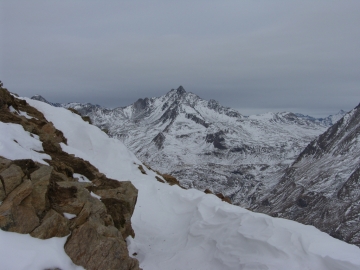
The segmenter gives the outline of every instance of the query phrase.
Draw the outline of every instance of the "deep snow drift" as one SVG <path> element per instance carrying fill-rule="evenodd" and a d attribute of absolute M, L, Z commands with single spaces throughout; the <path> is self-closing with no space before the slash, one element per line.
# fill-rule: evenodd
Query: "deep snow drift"
<path fill-rule="evenodd" d="M 221 201 L 213 195 L 208 195 L 196 190 L 184 190 L 178 187 L 160 183 L 155 178 L 155 173 L 146 169 L 147 175 L 142 174 L 138 168 L 139 161 L 120 141 L 110 138 L 98 128 L 85 122 L 77 115 L 65 109 L 52 107 L 42 102 L 26 99 L 28 103 L 42 112 L 49 121 L 53 122 L 56 128 L 62 131 L 67 139 L 68 145 L 62 145 L 63 150 L 89 161 L 108 177 L 119 180 L 130 180 L 139 189 L 139 195 L 132 221 L 136 236 L 135 239 L 128 238 L 130 255 L 136 253 L 141 267 L 146 270 L 171 269 L 285 269 L 360 269 L 360 249 L 333 238 L 311 226 L 307 226 L 291 221 L 273 218 L 262 214 L 257 214 Z M 10 252 L 7 248 L 9 242 L 29 241 L 29 235 L 16 235 L 6 232 L 0 232 L 1 261 L 5 261 L 10 269 L 38 269 L 36 263 L 42 267 L 58 267 L 62 269 L 75 269 L 75 266 L 69 266 L 68 258 L 59 253 L 58 259 L 63 262 L 48 262 L 46 256 L 39 256 L 41 251 L 25 247 L 16 251 L 18 258 L 23 258 L 23 263 L 20 268 L 16 260 L 6 256 Z M 0 155 L 7 157 L 15 144 L 7 144 L 14 134 L 6 130 L 13 129 L 18 125 L 10 124 L 5 129 L 2 128 L 0 140 Z M 23 131 L 19 145 L 15 158 L 28 158 L 33 149 L 38 150 L 39 145 L 34 142 L 21 144 L 22 141 L 27 142 L 29 133 Z M 65 242 L 61 239 L 55 243 L 50 240 L 37 240 L 43 241 L 44 245 L 60 247 Z"/>

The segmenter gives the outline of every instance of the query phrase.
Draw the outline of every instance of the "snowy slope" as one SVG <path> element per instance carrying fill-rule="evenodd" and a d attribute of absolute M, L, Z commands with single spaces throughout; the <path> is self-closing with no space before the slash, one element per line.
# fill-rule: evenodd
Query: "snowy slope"
<path fill-rule="evenodd" d="M 360 269 L 360 251 L 358 247 L 350 245 L 333 238 L 311 226 L 302 225 L 292 221 L 274 218 L 261 214 L 257 214 L 223 202 L 213 195 L 207 195 L 194 189 L 186 190 L 160 183 L 154 179 L 155 173 L 146 169 L 147 175 L 142 174 L 137 167 L 140 162 L 120 141 L 109 138 L 97 128 L 82 121 L 80 117 L 64 109 L 52 107 L 47 104 L 27 99 L 28 103 L 43 112 L 46 118 L 54 123 L 55 127 L 63 132 L 69 145 L 62 144 L 63 150 L 89 161 L 108 177 L 120 180 L 130 180 L 139 190 L 138 200 L 132 221 L 136 236 L 135 239 L 128 238 L 130 254 L 136 253 L 142 267 L 147 270 L 195 269 L 317 269 Z M 36 256 L 23 257 L 31 265 L 31 260 Z M 14 240 L 8 233 L 4 233 L 10 242 Z M 24 147 L 23 154 L 31 150 L 31 147 Z M 0 148 L 0 155 L 7 155 L 4 151 Z M 4 249 L 5 242 L 1 241 L 0 247 Z M 24 241 L 27 236 L 22 234 Z M 0 137 L 1 143 L 4 137 Z"/>
<path fill-rule="evenodd" d="M 104 109 L 97 105 L 74 103 L 63 105 L 64 107 L 77 109 L 81 114 L 89 116 L 93 124 L 106 131 L 112 137 L 121 140 L 142 161 L 159 171 L 173 175 L 178 178 L 182 185 L 188 188 L 192 187 L 202 190 L 209 188 L 215 192 L 220 192 L 230 197 L 233 203 L 246 207 L 252 205 L 261 195 L 266 193 L 276 183 L 287 167 L 309 142 L 326 130 L 327 126 L 322 122 L 317 122 L 288 112 L 276 113 L 269 113 L 247 117 L 232 109 L 224 107 L 214 100 L 206 101 L 194 94 L 186 91 L 181 87 L 174 89 L 161 97 L 140 99 L 130 106 L 113 109 Z"/>
<path fill-rule="evenodd" d="M 360 245 L 360 203 L 360 190 L 359 186 L 360 172 L 360 105 L 348 113 L 335 124 L 308 145 L 287 171 L 273 191 L 263 198 L 260 204 L 254 206 L 254 210 L 298 221 L 307 224 L 311 224 L 335 237 L 354 244 Z"/>

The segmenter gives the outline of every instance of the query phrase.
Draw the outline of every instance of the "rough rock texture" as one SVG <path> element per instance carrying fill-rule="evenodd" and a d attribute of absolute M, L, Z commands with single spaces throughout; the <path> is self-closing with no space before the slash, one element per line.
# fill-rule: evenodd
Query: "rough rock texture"
<path fill-rule="evenodd" d="M 204 192 L 206 194 L 211 194 L 215 195 L 223 201 L 228 202 L 226 203 L 232 204 L 231 199 L 229 197 L 225 197 L 222 193 L 218 193 L 214 194 L 211 190 L 207 189 L 205 189 Z"/>
<path fill-rule="evenodd" d="M 129 235 L 136 236 L 131 226 L 131 222 L 130 220 L 134 210 L 136 202 L 137 196 L 137 189 L 129 181 L 121 182 L 116 181 L 108 179 L 105 182 L 104 179 L 98 179 L 94 182 L 96 186 L 92 186 L 90 189 L 91 191 L 100 197 L 108 212 L 111 216 L 114 222 L 114 226 L 121 232 L 124 238 Z"/>
<path fill-rule="evenodd" d="M 134 210 L 137 197 L 137 190 L 129 181 L 121 182 L 107 178 L 93 166 L 89 162 L 63 152 L 59 144 L 61 142 L 66 144 L 66 139 L 60 131 L 44 118 L 43 114 L 26 104 L 25 100 L 20 100 L 9 94 L 6 89 L 0 88 L 0 121 L 19 124 L 27 131 L 38 136 L 43 145 L 44 152 L 51 156 L 51 160 L 46 160 L 50 166 L 37 163 L 31 160 L 9 160 L 0 156 L 0 228 L 3 230 L 27 234 L 42 239 L 69 236 L 64 248 L 73 262 L 87 269 L 139 269 L 137 260 L 129 257 L 126 243 L 124 239 L 130 235 L 134 236 L 134 232 L 131 226 L 131 216 Z M 85 176 L 93 182 L 79 182 L 77 178 L 72 177 L 74 172 Z M 75 218 L 67 219 L 68 214 L 74 214 Z"/>
<path fill-rule="evenodd" d="M 314 225 L 321 230 L 341 240 L 360 246 L 360 130 L 360 105 L 359 105 L 307 146 L 290 167 L 269 195 L 264 197 L 260 203 L 251 209 L 276 216 L 291 219 L 306 224 Z"/>
<path fill-rule="evenodd" d="M 59 213 L 52 209 L 50 209 L 46 214 L 43 219 L 41 225 L 39 226 L 31 232 L 31 236 L 42 239 L 47 239 L 53 237 L 62 237 L 66 236 L 70 234 L 69 224 L 69 220 Z"/>

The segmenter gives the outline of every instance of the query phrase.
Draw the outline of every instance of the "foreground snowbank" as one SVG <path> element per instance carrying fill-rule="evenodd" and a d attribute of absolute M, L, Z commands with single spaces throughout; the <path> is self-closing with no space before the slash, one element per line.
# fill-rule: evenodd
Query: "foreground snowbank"
<path fill-rule="evenodd" d="M 68 257 L 63 248 L 67 237 L 61 238 L 53 238 L 45 240 L 34 238 L 29 235 L 0 231 L 0 269 L 7 270 L 29 270 L 52 269 L 56 268 L 66 270 L 80 270 L 84 268 L 82 267 L 74 265 L 69 257 Z"/>
<path fill-rule="evenodd" d="M 155 180 L 155 173 L 146 169 L 147 175 L 142 174 L 138 168 L 139 160 L 119 141 L 110 138 L 96 127 L 82 121 L 80 117 L 64 109 L 52 107 L 42 102 L 26 99 L 28 103 L 44 113 L 45 117 L 54 123 L 55 127 L 63 132 L 69 145 L 62 145 L 63 150 L 89 161 L 110 178 L 121 180 L 130 180 L 139 190 L 139 197 L 132 220 L 134 230 L 136 235 L 135 239 L 128 239 L 130 254 L 136 253 L 142 267 L 146 270 L 157 269 L 302 269 L 360 269 L 360 249 L 335 239 L 311 226 L 305 226 L 298 223 L 251 212 L 246 210 L 220 201 L 217 197 L 194 190 L 182 190 L 181 188 L 160 183 Z M 1 249 L 6 244 L 0 241 Z M 0 155 L 4 154 L 0 148 Z"/>

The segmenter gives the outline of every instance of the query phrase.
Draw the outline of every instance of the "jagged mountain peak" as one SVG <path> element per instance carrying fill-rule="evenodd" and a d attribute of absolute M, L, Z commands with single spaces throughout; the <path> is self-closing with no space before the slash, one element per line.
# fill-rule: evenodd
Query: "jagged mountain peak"
<path fill-rule="evenodd" d="M 144 110 L 149 104 L 149 98 L 145 97 L 147 98 L 141 99 L 143 98 L 139 98 L 134 104 L 133 103 L 134 109 L 139 110 Z"/>
<path fill-rule="evenodd" d="M 174 94 L 180 96 L 184 96 L 188 93 L 187 92 L 184 88 L 184 87 L 180 85 L 177 89 L 172 89 L 167 93 L 170 94 Z"/>
<path fill-rule="evenodd" d="M 40 101 L 48 103 L 47 102 L 47 100 L 43 97 L 40 95 L 37 94 L 32 97 L 31 98 L 31 99 Z"/>
<path fill-rule="evenodd" d="M 62 107 L 62 104 L 58 103 L 53 103 L 48 101 L 43 97 L 42 96 L 37 94 L 38 95 L 33 95 L 35 96 L 31 97 L 31 99 L 40 101 L 56 107 Z"/>
<path fill-rule="evenodd" d="M 178 90 L 176 90 L 178 94 L 185 94 L 186 92 L 184 88 L 182 88 L 184 87 L 180 85 L 177 89 Z"/>

